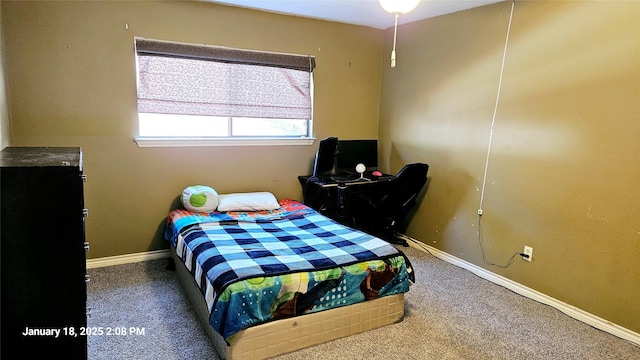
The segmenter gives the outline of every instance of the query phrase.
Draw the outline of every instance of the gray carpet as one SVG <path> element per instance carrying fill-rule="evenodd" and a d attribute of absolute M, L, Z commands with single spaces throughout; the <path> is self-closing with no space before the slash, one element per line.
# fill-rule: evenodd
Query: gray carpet
<path fill-rule="evenodd" d="M 322 359 L 640 359 L 640 347 L 571 318 L 553 308 L 528 299 L 478 277 L 468 271 L 447 263 L 419 250 L 401 247 L 413 263 L 417 280 L 406 297 L 406 315 L 403 322 L 277 357 L 281 360 Z M 88 326 L 102 329 L 102 335 L 96 334 L 89 337 L 89 359 L 217 359 L 215 352 L 199 322 L 174 272 L 165 270 L 168 260 L 156 260 L 146 262 L 90 269 L 91 281 L 88 287 L 88 305 L 93 309 Z"/>

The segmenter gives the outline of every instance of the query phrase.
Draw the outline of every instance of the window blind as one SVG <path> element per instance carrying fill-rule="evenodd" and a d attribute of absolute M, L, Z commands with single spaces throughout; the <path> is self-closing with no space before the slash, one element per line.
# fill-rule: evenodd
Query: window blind
<path fill-rule="evenodd" d="M 295 55 L 264 52 L 200 45 L 193 45 L 137 38 L 135 42 L 138 66 L 138 112 L 149 113 L 291 119 L 312 119 L 312 76 L 315 65 L 315 58 L 311 56 Z"/>

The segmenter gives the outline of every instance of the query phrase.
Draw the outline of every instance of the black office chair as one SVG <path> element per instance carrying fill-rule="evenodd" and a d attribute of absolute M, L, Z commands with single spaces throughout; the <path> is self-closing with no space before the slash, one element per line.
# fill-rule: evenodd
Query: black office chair
<path fill-rule="evenodd" d="M 397 227 L 407 216 L 415 205 L 417 198 L 427 181 L 428 164 L 420 163 L 407 164 L 398 172 L 389 189 L 386 193 L 375 196 L 367 196 L 362 194 L 353 199 L 354 221 L 355 225 L 362 230 L 380 237 L 392 243 L 408 246 L 406 240 L 398 237 Z"/>

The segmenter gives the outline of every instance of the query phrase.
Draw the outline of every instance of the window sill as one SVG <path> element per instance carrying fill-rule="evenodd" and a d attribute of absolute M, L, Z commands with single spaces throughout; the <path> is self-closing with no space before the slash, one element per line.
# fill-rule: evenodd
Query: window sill
<path fill-rule="evenodd" d="M 315 142 L 315 138 L 277 138 L 279 137 L 271 138 L 190 138 L 146 137 L 140 138 L 134 139 L 139 147 L 199 147 L 222 146 L 288 146 L 311 145 Z"/>

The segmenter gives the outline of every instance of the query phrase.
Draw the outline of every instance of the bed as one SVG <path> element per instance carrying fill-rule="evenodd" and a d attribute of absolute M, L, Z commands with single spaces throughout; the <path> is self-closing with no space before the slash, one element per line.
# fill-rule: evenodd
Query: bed
<path fill-rule="evenodd" d="M 171 243 L 171 251 L 179 278 L 220 358 L 225 359 L 262 359 L 402 321 L 404 314 L 404 295 L 414 278 L 410 264 L 403 253 L 383 240 L 339 224 L 295 200 L 280 200 L 276 209 L 248 211 L 213 211 L 205 214 L 178 208 L 169 214 L 164 237 Z"/>

